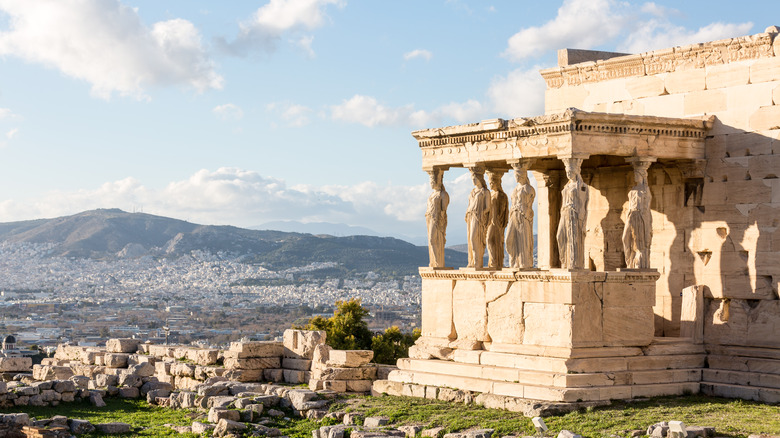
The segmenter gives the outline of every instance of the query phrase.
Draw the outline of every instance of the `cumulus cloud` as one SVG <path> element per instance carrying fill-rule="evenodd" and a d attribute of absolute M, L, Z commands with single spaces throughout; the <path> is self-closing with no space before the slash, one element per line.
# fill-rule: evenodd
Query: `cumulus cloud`
<path fill-rule="evenodd" d="M 307 125 L 310 121 L 309 117 L 312 112 L 312 109 L 303 105 L 295 104 L 288 102 L 275 102 L 267 105 L 266 109 L 268 111 L 277 113 L 287 126 L 294 127 L 301 127 Z"/>
<path fill-rule="evenodd" d="M 425 184 L 404 186 L 382 185 L 371 182 L 363 182 L 352 185 L 335 185 L 323 186 L 303 185 L 289 186 L 286 181 L 261 175 L 256 172 L 233 168 L 222 168 L 215 170 L 200 170 L 184 180 L 175 181 L 159 189 L 148 187 L 134 177 L 106 183 L 95 189 L 71 191 L 53 191 L 37 199 L 27 201 L 5 200 L 0 202 L 0 216 L 7 220 L 18 220 L 66 215 L 89 209 L 114 207 L 129 210 L 140 205 L 148 213 L 187 219 L 196 223 L 250 226 L 277 220 L 294 220 L 302 222 L 332 222 L 367 227 L 390 234 L 424 234 L 424 213 L 430 188 Z"/>
<path fill-rule="evenodd" d="M 416 49 L 411 51 L 404 54 L 404 60 L 410 60 L 418 58 L 421 58 L 427 61 L 431 59 L 433 55 L 430 51 L 423 49 Z"/>
<path fill-rule="evenodd" d="M 202 45 L 199 30 L 190 22 L 183 19 L 173 19 L 155 23 L 149 28 L 142 23 L 136 10 L 116 0 L 42 0 L 31 2 L 0 0 L 0 9 L 9 15 L 9 30 L 0 33 L 0 55 L 10 55 L 58 69 L 68 76 L 89 82 L 93 96 L 108 99 L 113 94 L 146 98 L 145 89 L 150 86 L 185 85 L 200 91 L 221 88 L 223 81 Z"/>
<path fill-rule="evenodd" d="M 657 12 L 653 15 L 660 17 L 645 21 L 632 32 L 628 36 L 622 44 L 618 46 L 618 50 L 633 53 L 639 53 L 657 49 L 717 40 L 748 34 L 753 27 L 752 22 L 734 24 L 717 22 L 709 24 L 696 30 L 691 30 L 673 24 Z"/>
<path fill-rule="evenodd" d="M 617 36 L 629 22 L 629 17 L 625 11 L 625 5 L 614 0 L 565 0 L 557 12 L 557 16 L 553 19 L 540 26 L 529 27 L 522 30 L 510 37 L 507 48 L 503 54 L 512 60 L 519 61 L 546 52 L 576 44 L 578 48 L 588 49 L 606 42 Z"/>
<path fill-rule="evenodd" d="M 544 93 L 546 85 L 538 71 L 540 67 L 536 66 L 528 70 L 520 69 L 512 71 L 505 76 L 499 76 L 493 79 L 488 90 L 488 95 L 492 103 L 492 109 L 500 115 L 496 117 L 512 118 L 522 116 L 532 116 L 544 113 Z"/>
<path fill-rule="evenodd" d="M 285 35 L 304 35 L 292 40 L 312 56 L 314 52 L 311 47 L 313 39 L 306 33 L 322 26 L 327 18 L 326 8 L 331 5 L 342 9 L 347 3 L 343 0 L 271 0 L 266 4 L 259 8 L 250 19 L 240 23 L 238 36 L 232 41 L 221 39 L 217 40 L 223 50 L 232 55 L 243 56 L 259 50 L 270 52 L 275 50 L 279 40 Z"/>
<path fill-rule="evenodd" d="M 6 133 L 6 138 L 11 139 L 15 137 L 18 134 L 19 130 L 18 128 L 13 128 Z"/>
<path fill-rule="evenodd" d="M 0 108 L 0 120 L 13 118 L 15 115 L 10 109 L 6 108 Z"/>
<path fill-rule="evenodd" d="M 340 104 L 331 106 L 331 118 L 338 121 L 361 124 L 368 127 L 381 126 L 406 126 L 414 128 L 423 128 L 435 124 L 456 122 L 463 123 L 484 118 L 488 112 L 484 105 L 476 100 L 469 100 L 465 102 L 452 102 L 438 107 L 430 111 L 418 110 L 411 104 L 393 107 L 382 104 L 375 97 L 355 94 L 352 98 L 345 100 Z"/>
<path fill-rule="evenodd" d="M 212 109 L 212 113 L 222 120 L 238 120 L 242 118 L 244 114 L 242 109 L 238 106 L 231 103 L 226 103 L 228 104 L 218 105 Z"/>

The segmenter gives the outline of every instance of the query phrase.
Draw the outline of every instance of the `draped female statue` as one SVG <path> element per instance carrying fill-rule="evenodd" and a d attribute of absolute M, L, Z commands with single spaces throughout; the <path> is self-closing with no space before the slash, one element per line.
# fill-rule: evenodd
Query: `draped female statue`
<path fill-rule="evenodd" d="M 475 186 L 469 196 L 469 200 L 465 217 L 467 225 L 468 261 L 468 267 L 479 268 L 483 268 L 483 259 L 485 250 L 487 229 L 490 213 L 490 191 L 486 188 L 486 184 L 484 178 L 484 170 L 480 169 L 471 169 L 472 180 Z"/>
<path fill-rule="evenodd" d="M 535 196 L 535 191 L 529 182 L 526 165 L 515 166 L 515 177 L 517 184 L 512 193 L 506 239 L 506 245 L 509 258 L 509 264 L 511 268 L 520 269 L 533 268 L 533 203 Z"/>
<path fill-rule="evenodd" d="M 628 212 L 622 237 L 624 253 L 627 268 L 634 269 L 648 269 L 650 248 L 652 237 L 652 217 L 650 207 L 652 197 L 647 180 L 647 172 L 650 162 L 636 161 L 634 165 L 634 172 L 635 186 L 628 192 Z"/>
<path fill-rule="evenodd" d="M 435 169 L 429 172 L 430 178 L 430 184 L 433 191 L 428 199 L 426 214 L 426 221 L 428 233 L 429 263 L 429 267 L 445 267 L 445 251 L 447 219 L 447 209 L 449 202 L 449 197 L 444 187 L 442 179 L 444 172 L 440 169 Z"/>
<path fill-rule="evenodd" d="M 563 158 L 568 180 L 562 191 L 562 203 L 557 233 L 557 240 L 560 257 L 561 267 L 565 269 L 584 269 L 584 238 L 586 229 L 587 207 L 588 196 L 587 187 L 581 178 L 580 167 L 583 160 L 578 158 Z"/>
<path fill-rule="evenodd" d="M 487 233 L 488 266 L 492 269 L 502 269 L 504 264 L 504 230 L 506 229 L 508 220 L 508 198 L 501 185 L 502 172 L 488 172 L 490 184 L 490 218 Z"/>

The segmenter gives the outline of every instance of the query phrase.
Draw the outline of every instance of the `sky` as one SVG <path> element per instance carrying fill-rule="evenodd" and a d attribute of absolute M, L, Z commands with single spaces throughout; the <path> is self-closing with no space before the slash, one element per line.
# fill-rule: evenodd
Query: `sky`
<path fill-rule="evenodd" d="M 556 66 L 556 51 L 562 47 L 632 53 L 763 32 L 766 27 L 780 23 L 780 2 L 772 1 L 669 1 L 567 0 L 562 1 L 370 0 L 272 0 L 219 2 L 200 0 L 0 0 L 0 222 L 62 216 L 96 208 L 115 208 L 173 217 L 197 223 L 254 227 L 270 221 L 328 222 L 360 226 L 422 244 L 425 239 L 424 215 L 429 188 L 413 130 L 503 118 L 543 115 L 544 84 L 538 70 Z M 471 183 L 464 169 L 448 170 L 444 181 L 451 198 L 448 245 L 466 242 L 463 215 Z M 514 185 L 508 174 L 503 187 L 508 193 Z"/>

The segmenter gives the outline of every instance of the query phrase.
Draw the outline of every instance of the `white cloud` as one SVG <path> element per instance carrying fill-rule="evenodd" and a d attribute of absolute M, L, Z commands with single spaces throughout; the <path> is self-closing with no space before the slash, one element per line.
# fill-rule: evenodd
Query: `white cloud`
<path fill-rule="evenodd" d="M 410 60 L 420 58 L 424 59 L 428 61 L 432 58 L 433 54 L 429 51 L 424 49 L 416 49 L 411 51 L 404 54 L 404 60 Z"/>
<path fill-rule="evenodd" d="M 503 53 L 512 60 L 519 61 L 549 51 L 553 51 L 576 44 L 577 48 L 588 49 L 609 41 L 620 33 L 628 22 L 628 15 L 623 11 L 624 5 L 614 0 L 565 0 L 559 9 L 555 18 L 540 26 L 525 28 L 509 38 L 507 50 Z"/>
<path fill-rule="evenodd" d="M 312 109 L 303 105 L 295 104 L 287 102 L 276 102 L 267 105 L 266 109 L 269 111 L 276 112 L 282 120 L 284 120 L 287 126 L 294 127 L 301 127 L 307 125 L 310 121 L 309 117 L 312 112 Z"/>
<path fill-rule="evenodd" d="M 6 133 L 6 138 L 10 140 L 11 139 L 15 137 L 18 133 L 19 132 L 19 128 L 13 128 Z"/>
<path fill-rule="evenodd" d="M 381 126 L 408 126 L 414 128 L 424 128 L 436 124 L 457 122 L 464 123 L 486 118 L 487 110 L 483 104 L 475 100 L 469 100 L 463 103 L 453 102 L 440 106 L 431 111 L 416 110 L 413 104 L 391 107 L 381 104 L 375 97 L 362 95 L 356 95 L 338 105 L 330 106 L 331 118 L 338 121 L 361 124 L 368 127 Z"/>
<path fill-rule="evenodd" d="M 735 24 L 718 22 L 709 24 L 696 30 L 689 30 L 681 26 L 676 26 L 664 18 L 657 18 L 642 22 L 633 32 L 631 32 L 622 44 L 618 46 L 618 50 L 630 53 L 639 53 L 658 49 L 711 41 L 739 36 L 748 34 L 753 27 L 753 22 Z"/>
<path fill-rule="evenodd" d="M 224 79 L 214 71 L 214 66 L 202 45 L 199 32 L 191 22 L 179 18 L 154 23 L 150 29 L 142 23 L 136 10 L 116 0 L 40 0 L 33 2 L 23 2 L 11 0 L 0 0 L 0 9 L 10 16 L 10 30 L 0 33 L 0 54 L 20 57 L 30 62 L 39 63 L 59 70 L 68 76 L 90 82 L 93 96 L 108 99 L 113 93 L 145 99 L 145 89 L 150 86 L 185 85 L 201 91 L 211 88 L 220 89 Z"/>
<path fill-rule="evenodd" d="M 10 109 L 6 108 L 0 108 L 0 120 L 5 119 L 9 119 L 15 117 L 15 115 Z"/>
<path fill-rule="evenodd" d="M 513 118 L 523 116 L 534 116 L 544 113 L 544 93 L 546 85 L 538 71 L 540 67 L 536 66 L 528 70 L 517 69 L 504 76 L 500 76 L 493 79 L 488 90 L 488 95 L 492 103 L 493 110 L 499 114 L 492 117 Z"/>
<path fill-rule="evenodd" d="M 244 114 L 242 109 L 238 106 L 231 103 L 226 103 L 228 104 L 219 105 L 213 108 L 212 111 L 217 117 L 223 120 L 238 120 L 242 118 Z"/>
<path fill-rule="evenodd" d="M 315 53 L 312 47 L 313 39 L 314 41 L 314 36 L 310 35 L 308 36 L 303 36 L 297 40 L 296 44 L 311 58 L 315 57 Z"/>
<path fill-rule="evenodd" d="M 218 40 L 223 50 L 231 54 L 242 56 L 260 49 L 269 52 L 274 50 L 279 39 L 286 34 L 298 34 L 313 30 L 322 26 L 327 18 L 325 11 L 326 7 L 332 5 L 342 9 L 347 3 L 343 0 L 271 0 L 266 4 L 259 8 L 250 19 L 239 24 L 239 33 L 235 40 L 230 42 L 223 39 Z M 312 39 L 308 34 L 292 40 L 312 56 L 313 52 L 311 47 Z"/>

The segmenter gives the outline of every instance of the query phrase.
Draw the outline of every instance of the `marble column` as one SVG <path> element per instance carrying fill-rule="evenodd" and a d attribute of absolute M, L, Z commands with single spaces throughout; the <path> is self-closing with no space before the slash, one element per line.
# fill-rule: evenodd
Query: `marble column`
<path fill-rule="evenodd" d="M 633 157 L 626 160 L 632 164 L 635 184 L 628 193 L 628 210 L 622 237 L 622 241 L 626 265 L 627 269 L 650 269 L 650 252 L 652 237 L 652 216 L 650 208 L 652 197 L 648 181 L 648 169 L 656 158 Z"/>
<path fill-rule="evenodd" d="M 486 244 L 487 232 L 490 216 L 491 204 L 490 200 L 491 196 L 484 178 L 485 169 L 481 167 L 471 167 L 470 171 L 474 187 L 470 194 L 465 218 L 467 229 L 468 259 L 468 267 L 480 269 L 483 268 L 483 260 Z"/>
<path fill-rule="evenodd" d="M 433 169 L 428 171 L 432 192 L 428 199 L 426 214 L 425 213 L 428 236 L 429 262 L 429 266 L 433 268 L 441 268 L 445 267 L 445 254 L 446 238 L 447 216 L 447 209 L 449 202 L 449 197 L 443 185 L 443 177 L 444 169 Z"/>
<path fill-rule="evenodd" d="M 493 168 L 488 170 L 486 174 L 490 187 L 490 215 L 486 240 L 488 256 L 488 268 L 494 270 L 499 270 L 503 268 L 504 264 L 504 233 L 507 226 L 509 209 L 509 204 L 508 197 L 502 187 L 502 177 L 506 170 Z"/>
<path fill-rule="evenodd" d="M 571 270 L 584 269 L 584 239 L 586 231 L 588 189 L 581 176 L 581 165 L 584 158 L 574 157 L 562 157 L 568 182 L 563 188 L 561 194 L 561 210 L 556 236 L 560 257 L 561 268 Z"/>
<path fill-rule="evenodd" d="M 561 170 L 530 171 L 537 183 L 537 207 L 538 221 L 537 228 L 538 232 L 537 239 L 537 267 L 543 270 L 560 267 L 557 242 L 555 234 L 560 212 L 560 190 Z"/>
<path fill-rule="evenodd" d="M 526 269 L 533 268 L 533 249 L 534 245 L 533 236 L 533 204 L 535 196 L 535 191 L 528 180 L 528 168 L 531 161 L 526 159 L 512 164 L 517 184 L 511 195 L 511 204 L 509 212 L 506 240 L 507 252 L 509 256 L 509 267 L 515 269 Z"/>

